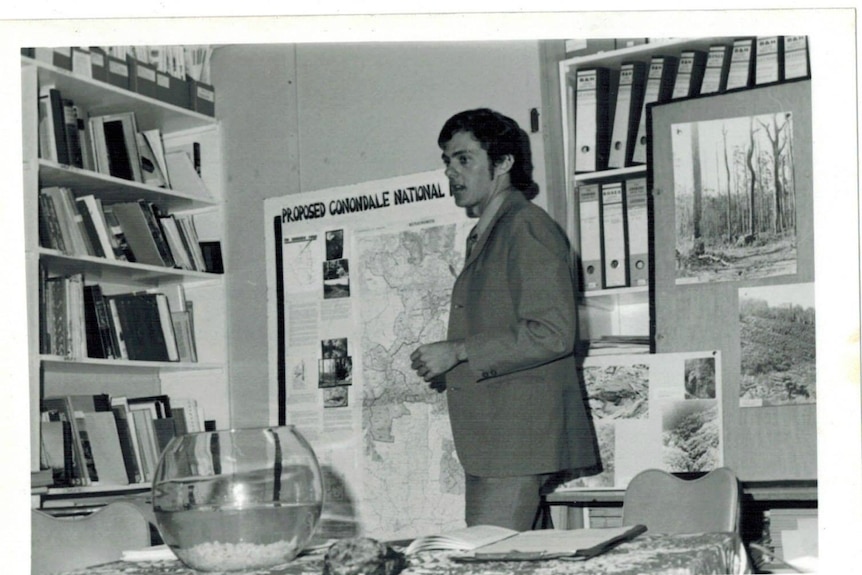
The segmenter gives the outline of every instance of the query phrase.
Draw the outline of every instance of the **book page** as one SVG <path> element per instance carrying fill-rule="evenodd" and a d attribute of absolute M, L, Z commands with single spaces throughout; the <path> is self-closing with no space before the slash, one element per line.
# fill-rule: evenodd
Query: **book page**
<path fill-rule="evenodd" d="M 406 554 L 430 550 L 471 550 L 497 542 L 520 534 L 518 532 L 510 529 L 489 525 L 477 525 L 442 534 L 431 535 L 418 538 L 411 543 L 405 550 Z"/>
<path fill-rule="evenodd" d="M 551 529 L 521 532 L 516 536 L 477 548 L 475 553 L 476 557 L 513 553 L 523 553 L 574 554 L 581 552 L 593 551 L 616 541 L 620 538 L 628 538 L 629 531 L 633 537 L 643 531 L 636 526 L 625 526 L 614 528 L 578 529 L 571 530 Z"/>

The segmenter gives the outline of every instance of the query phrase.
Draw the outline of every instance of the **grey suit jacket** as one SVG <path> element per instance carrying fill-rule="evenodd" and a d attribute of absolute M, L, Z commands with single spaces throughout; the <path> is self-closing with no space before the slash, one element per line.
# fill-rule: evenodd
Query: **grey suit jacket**
<path fill-rule="evenodd" d="M 573 354 L 577 330 L 576 293 L 568 242 L 564 233 L 545 211 L 529 202 L 518 192 L 511 192 L 475 246 L 453 288 L 448 339 L 464 339 L 469 360 L 458 365 L 446 375 L 448 407 L 458 456 L 467 473 L 479 476 L 529 475 L 592 467 L 598 462 L 594 429 L 589 420 Z"/>

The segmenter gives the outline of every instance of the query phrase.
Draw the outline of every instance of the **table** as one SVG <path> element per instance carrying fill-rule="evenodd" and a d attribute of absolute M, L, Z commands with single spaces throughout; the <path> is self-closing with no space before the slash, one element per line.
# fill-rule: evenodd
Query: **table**
<path fill-rule="evenodd" d="M 645 533 L 632 540 L 624 543 L 604 554 L 585 561 L 554 560 L 548 561 L 468 563 L 458 563 L 451 561 L 452 552 L 423 552 L 410 556 L 408 568 L 402 571 L 402 575 L 428 575 L 442 573 L 449 575 L 522 575 L 603 574 L 626 575 L 654 574 L 665 575 L 697 575 L 750 573 L 749 562 L 740 538 L 737 533 L 709 533 L 685 535 L 655 534 Z M 199 575 L 194 570 L 184 567 L 177 559 L 146 562 L 130 562 L 120 561 L 70 572 L 64 575 Z M 318 575 L 322 573 L 323 551 L 297 558 L 292 562 L 268 569 L 248 571 L 245 575 Z"/>

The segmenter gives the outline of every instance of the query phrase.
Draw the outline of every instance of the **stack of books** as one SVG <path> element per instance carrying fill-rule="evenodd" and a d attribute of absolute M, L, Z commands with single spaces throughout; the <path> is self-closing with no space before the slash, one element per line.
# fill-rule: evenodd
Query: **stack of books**
<path fill-rule="evenodd" d="M 49 277 L 40 267 L 40 353 L 77 360 L 85 358 L 175 362 L 197 362 L 197 356 L 194 330 L 193 303 L 184 298 L 182 284 L 149 291 L 105 294 L 100 284 L 86 284 L 84 275 L 80 273 Z"/>
<path fill-rule="evenodd" d="M 139 484 L 152 481 L 160 454 L 169 441 L 178 435 L 206 430 L 214 427 L 214 422 L 205 421 L 203 411 L 194 399 L 178 399 L 163 395 L 140 397 L 111 396 L 107 394 L 46 396 L 41 403 L 41 459 L 43 468 L 52 470 L 52 487 L 87 486 L 118 486 Z"/>

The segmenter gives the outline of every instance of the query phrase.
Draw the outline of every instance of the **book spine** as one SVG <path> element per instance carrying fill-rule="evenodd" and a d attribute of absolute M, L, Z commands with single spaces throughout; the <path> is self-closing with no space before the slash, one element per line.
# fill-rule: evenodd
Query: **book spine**
<path fill-rule="evenodd" d="M 78 125 L 77 108 L 72 100 L 63 98 L 62 101 L 63 108 L 64 130 L 66 145 L 69 161 L 69 165 L 76 167 L 83 168 L 83 154 Z"/>

